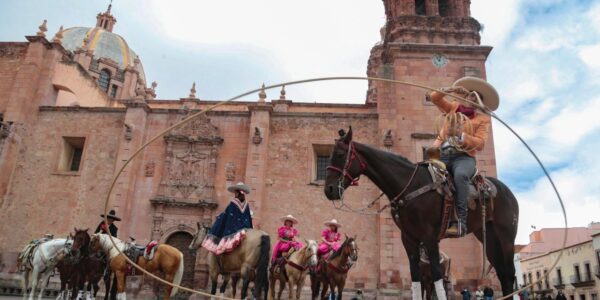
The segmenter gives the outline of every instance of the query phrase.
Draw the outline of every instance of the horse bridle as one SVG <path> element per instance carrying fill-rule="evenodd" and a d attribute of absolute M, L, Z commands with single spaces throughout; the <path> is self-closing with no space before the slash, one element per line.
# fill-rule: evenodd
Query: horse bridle
<path fill-rule="evenodd" d="M 344 180 L 349 179 L 349 186 L 357 186 L 360 178 L 360 174 L 368 168 L 368 166 L 356 151 L 356 149 L 353 140 L 348 145 L 348 149 L 346 153 L 346 158 L 345 163 L 342 169 L 331 165 L 327 166 L 326 170 L 331 170 L 340 173 L 341 175 L 338 180 L 338 191 L 340 195 L 340 199 L 343 200 L 343 194 L 345 189 L 343 183 L 344 185 Z M 354 177 L 350 174 L 349 170 L 352 166 L 352 165 L 356 159 L 359 163 L 360 172 L 358 176 Z"/>

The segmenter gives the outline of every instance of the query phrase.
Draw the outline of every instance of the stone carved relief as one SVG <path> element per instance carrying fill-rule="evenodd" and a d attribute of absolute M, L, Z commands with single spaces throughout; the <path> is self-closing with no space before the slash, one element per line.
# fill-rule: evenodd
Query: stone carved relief
<path fill-rule="evenodd" d="M 154 176 L 155 166 L 155 162 L 152 160 L 148 162 L 145 167 L 145 176 L 148 177 L 152 177 Z"/>
<path fill-rule="evenodd" d="M 236 165 L 233 163 L 230 162 L 225 164 L 225 170 L 226 180 L 229 181 L 234 181 L 236 177 Z"/>
<path fill-rule="evenodd" d="M 132 138 L 133 130 L 132 126 L 128 124 L 124 124 L 124 131 L 125 129 L 124 136 L 125 140 L 130 141 Z"/>
<path fill-rule="evenodd" d="M 163 173 L 157 196 L 153 201 L 164 201 L 177 203 L 181 205 L 199 203 L 215 203 L 215 196 L 214 181 L 216 170 L 216 162 L 219 147 L 223 143 L 223 139 L 218 135 L 218 130 L 206 116 L 200 116 L 183 126 L 174 130 L 164 137 L 166 144 L 166 156 Z"/>
<path fill-rule="evenodd" d="M 2 116 L 0 113 L 0 154 L 1 154 L 3 150 L 3 146 L 6 140 L 10 134 L 10 124 L 2 122 Z"/>

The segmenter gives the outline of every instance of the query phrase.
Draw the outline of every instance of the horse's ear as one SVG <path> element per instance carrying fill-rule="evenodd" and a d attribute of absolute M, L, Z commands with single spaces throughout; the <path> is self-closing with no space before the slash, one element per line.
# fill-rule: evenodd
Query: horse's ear
<path fill-rule="evenodd" d="M 353 239 L 356 240 L 357 236 L 358 235 L 354 235 Z"/>
<path fill-rule="evenodd" d="M 352 131 L 352 127 L 350 126 L 349 125 L 349 129 L 347 133 L 342 137 L 342 141 L 347 144 L 349 144 L 352 140 L 352 135 L 353 135 Z"/>
<path fill-rule="evenodd" d="M 84 230 L 83 231 L 87 233 L 89 230 L 89 228 L 87 228 Z"/>
<path fill-rule="evenodd" d="M 74 227 L 74 228 L 75 233 L 79 232 L 78 231 L 77 227 Z"/>
<path fill-rule="evenodd" d="M 200 222 L 197 222 L 197 229 L 200 230 L 201 226 Z"/>

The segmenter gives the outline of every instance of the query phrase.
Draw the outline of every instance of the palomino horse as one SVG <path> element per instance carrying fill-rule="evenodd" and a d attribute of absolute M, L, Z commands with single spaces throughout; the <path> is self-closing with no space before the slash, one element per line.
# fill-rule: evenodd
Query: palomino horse
<path fill-rule="evenodd" d="M 270 300 L 274 298 L 275 288 L 275 284 L 278 280 L 280 284 L 277 299 L 281 299 L 281 296 L 287 282 L 289 290 L 289 295 L 288 299 L 300 299 L 301 292 L 304 285 L 305 278 L 308 273 L 309 267 L 314 267 L 318 264 L 317 255 L 318 243 L 314 240 L 306 240 L 304 246 L 300 249 L 294 252 L 287 258 L 285 258 L 285 265 L 277 273 L 273 272 L 270 273 L 270 279 L 269 298 Z M 295 289 L 295 296 L 294 293 L 294 287 Z"/>
<path fill-rule="evenodd" d="M 31 287 L 31 291 L 29 295 L 29 300 L 33 300 L 38 281 L 40 285 L 40 290 L 38 298 L 41 300 L 49 278 L 58 262 L 60 262 L 70 251 L 72 244 L 72 240 L 68 239 L 53 239 L 48 241 L 43 242 L 31 250 L 31 255 L 18 262 L 19 268 L 23 268 L 23 299 L 27 298 L 26 294 L 30 286 Z"/>
<path fill-rule="evenodd" d="M 255 274 L 255 297 L 258 299 L 262 298 L 263 291 L 266 299 L 268 292 L 268 269 L 270 257 L 270 238 L 268 234 L 260 230 L 252 229 L 247 229 L 245 238 L 241 241 L 240 245 L 231 252 L 222 254 L 218 257 L 210 252 L 208 254 L 209 276 L 211 280 L 211 294 L 216 294 L 218 274 L 222 274 L 227 277 L 233 273 L 240 272 L 243 281 L 241 295 L 242 300 L 246 298 L 248 286 L 251 279 L 252 274 Z M 198 249 L 210 230 L 208 226 L 203 226 L 197 223 L 198 230 L 193 239 L 189 247 L 191 250 Z M 222 287 L 221 293 L 225 293 Z"/>
<path fill-rule="evenodd" d="M 331 294 L 331 299 L 342 299 L 342 295 L 348 272 L 350 268 L 350 263 L 356 262 L 358 258 L 358 249 L 355 238 L 356 237 L 347 237 L 338 250 L 333 253 L 327 260 L 321 259 L 316 271 L 310 273 L 312 296 L 313 300 L 317 298 L 319 293 L 321 282 L 323 285 L 323 289 L 321 293 L 321 299 L 326 299 L 326 294 L 329 287 Z"/>
<path fill-rule="evenodd" d="M 183 275 L 184 267 L 183 255 L 178 249 L 166 244 L 161 244 L 156 246 L 154 256 L 150 261 L 141 255 L 136 262 L 139 267 L 149 272 L 161 271 L 165 275 L 165 280 L 179 286 Z M 90 245 L 91 251 L 97 251 L 101 250 L 107 254 L 110 266 L 117 279 L 117 299 L 125 299 L 125 277 L 127 270 L 127 262 L 123 254 L 119 254 L 117 250 L 106 234 L 97 233 L 92 236 Z M 165 288 L 164 300 L 168 300 L 177 293 L 177 288 L 169 285 Z M 112 237 L 121 252 L 125 251 L 130 246 L 119 239 Z"/>
<path fill-rule="evenodd" d="M 426 167 L 414 164 L 404 157 L 352 141 L 352 127 L 348 133 L 340 132 L 341 138 L 335 143 L 327 173 L 324 191 L 328 199 L 333 200 L 343 199 L 343 192 L 363 174 L 369 178 L 390 200 L 392 209 L 391 213 L 394 221 L 401 230 L 401 238 L 409 259 L 411 277 L 413 284 L 413 299 L 421 299 L 420 294 L 419 246 L 421 242 L 430 256 L 432 276 L 437 285 L 442 276 L 439 261 L 439 238 L 442 224 L 443 199 L 435 190 L 425 193 L 411 201 L 404 201 L 402 195 L 414 191 L 432 182 L 430 175 Z M 507 186 L 495 178 L 489 178 L 497 189 L 497 196 L 494 200 L 494 208 L 485 225 L 486 235 L 486 256 L 496 270 L 504 296 L 512 293 L 515 269 L 513 263 L 514 245 L 518 220 L 518 204 L 514 196 Z M 483 238 L 481 212 L 481 205 L 478 205 L 476 210 L 470 213 L 467 220 L 469 233 L 473 232 L 480 242 Z M 445 298 L 438 295 L 438 299 L 445 300 Z"/>

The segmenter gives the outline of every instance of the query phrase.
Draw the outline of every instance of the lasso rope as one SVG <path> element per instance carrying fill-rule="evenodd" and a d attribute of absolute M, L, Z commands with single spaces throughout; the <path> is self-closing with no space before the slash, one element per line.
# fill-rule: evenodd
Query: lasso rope
<path fill-rule="evenodd" d="M 442 91 L 442 90 L 419 84 L 404 81 L 381 78 L 367 77 L 344 76 L 340 77 L 324 77 L 293 81 L 272 85 L 248 91 L 227 100 L 219 102 L 205 109 L 193 114 L 188 117 L 169 127 L 150 139 L 134 152 L 132 156 L 128 158 L 115 175 L 106 196 L 104 212 L 104 220 L 108 223 L 107 219 L 110 196 L 119 177 L 127 165 L 143 150 L 150 144 L 172 130 L 188 123 L 197 117 L 222 105 L 259 91 L 284 86 L 296 85 L 305 83 L 323 81 L 346 80 L 367 80 L 397 84 L 421 88 L 426 90 L 435 91 L 454 98 L 463 102 L 468 103 L 497 120 L 516 136 L 527 149 L 535 159 L 549 181 L 560 203 L 565 223 L 565 232 L 561 250 L 556 260 L 546 275 L 534 282 L 510 294 L 499 299 L 506 299 L 540 282 L 549 276 L 558 263 L 563 254 L 567 239 L 567 220 L 566 213 L 562 199 L 550 175 L 536 154 L 522 138 L 506 123 L 486 107 L 458 96 Z M 146 275 L 160 282 L 188 292 L 221 299 L 232 299 L 195 290 L 171 283 L 145 270 L 131 260 L 117 247 L 115 242 L 111 235 L 107 235 L 117 250 L 125 259 L 129 263 Z"/>

